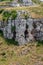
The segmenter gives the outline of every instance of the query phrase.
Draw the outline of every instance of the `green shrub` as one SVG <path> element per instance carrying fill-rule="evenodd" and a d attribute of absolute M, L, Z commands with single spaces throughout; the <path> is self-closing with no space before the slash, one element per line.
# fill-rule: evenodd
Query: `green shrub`
<path fill-rule="evenodd" d="M 40 0 L 31 0 L 35 3 L 40 4 Z"/>
<path fill-rule="evenodd" d="M 1 9 L 0 12 L 0 14 L 5 10 Z"/>
<path fill-rule="evenodd" d="M 3 36 L 3 31 L 0 30 L 0 36 Z"/>
<path fill-rule="evenodd" d="M 5 39 L 6 43 L 9 45 L 14 44 L 15 45 L 19 45 L 18 42 L 13 39 Z"/>
<path fill-rule="evenodd" d="M 2 16 L 3 21 L 7 21 L 11 15 L 12 14 L 8 11 L 4 11 L 3 14 L 3 18 Z"/>
<path fill-rule="evenodd" d="M 43 45 L 43 41 L 39 41 L 41 40 L 37 41 L 37 47 L 40 47 L 38 46 Z"/>
<path fill-rule="evenodd" d="M 12 16 L 12 20 L 13 18 L 15 20 L 17 16 L 17 14 L 16 10 L 12 10 L 11 12 Z"/>

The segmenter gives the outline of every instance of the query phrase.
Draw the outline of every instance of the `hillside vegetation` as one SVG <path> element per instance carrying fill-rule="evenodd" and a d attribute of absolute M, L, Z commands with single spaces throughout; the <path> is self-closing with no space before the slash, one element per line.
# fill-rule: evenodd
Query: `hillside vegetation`
<path fill-rule="evenodd" d="M 34 3 L 39 4 L 41 3 L 40 0 L 32 0 Z"/>
<path fill-rule="evenodd" d="M 10 12 L 6 15 L 8 16 L 9 14 L 11 17 L 10 13 L 13 9 L 13 11 L 16 10 L 22 10 L 29 11 L 29 12 L 32 17 L 33 18 L 43 18 L 43 7 L 39 6 L 35 6 L 31 7 L 32 6 L 27 7 L 29 6 L 25 7 L 26 6 L 22 7 L 17 8 L 19 7 L 14 7 L 2 8 L 0 10 L 0 20 L 3 20 L 3 15 L 5 14 L 2 14 L 6 11 L 7 11 Z M 11 12 L 11 14 L 12 14 L 12 13 Z M 36 16 L 37 16 L 38 17 L 36 17 Z M 6 12 L 6 13 L 7 13 L 7 12 Z"/>
<path fill-rule="evenodd" d="M 5 6 L 6 7 L 0 8 L 0 11 L 2 8 L 3 10 L 26 10 L 26 11 L 29 11 L 32 17 L 32 18 L 43 18 L 43 2 L 40 2 L 40 0 L 32 0 L 33 2 L 37 4 L 33 6 L 26 6 L 26 7 L 24 6 L 21 7 L 20 5 L 19 8 L 18 7 L 9 7 L 8 0 L 0 2 L 0 6 Z M 0 14 L 0 18 L 2 20 L 2 15 L 4 13 Z M 13 0 L 10 1 L 13 1 Z M 7 7 L 6 6 L 7 6 Z M 36 17 L 37 16 L 37 17 Z"/>
<path fill-rule="evenodd" d="M 19 46 L 18 44 L 15 44 L 16 41 L 14 42 L 14 40 L 10 40 L 3 38 L 3 34 L 2 31 L 0 32 L 0 65 L 43 65 L 43 41 L 41 42 L 40 41 L 37 41 L 37 42 L 32 42 L 32 43 L 31 42 L 27 44 Z M 19 7 L 5 7 L 5 8 L 3 7 L 3 8 L 0 8 L 0 19 L 1 21 L 4 20 L 5 21 L 7 18 L 9 18 L 10 16 L 14 16 L 15 14 L 14 14 L 14 11 L 17 11 L 17 10 L 25 10 L 25 11 L 29 11 L 29 12 L 32 17 L 32 18 L 43 18 L 43 3 L 40 3 L 40 1 L 39 0 L 31 0 L 36 3 L 37 5 L 34 6 L 27 6 L 25 7 L 25 6 L 22 6 L 22 7 L 19 6 Z M 0 6 L 7 5 L 6 3 L 9 1 L 11 2 L 12 0 L 2 0 L 2 2 L 0 2 Z M 11 12 L 13 12 L 11 13 Z M 7 13 L 6 13 L 7 12 Z M 13 13 L 13 14 L 12 13 Z"/>
<path fill-rule="evenodd" d="M 25 45 L 20 46 L 16 46 L 12 44 L 14 43 L 10 44 L 9 42 L 6 42 L 6 40 L 0 36 L 0 65 L 43 65 L 43 46 L 41 45 L 37 45 L 37 42 L 30 43 Z"/>

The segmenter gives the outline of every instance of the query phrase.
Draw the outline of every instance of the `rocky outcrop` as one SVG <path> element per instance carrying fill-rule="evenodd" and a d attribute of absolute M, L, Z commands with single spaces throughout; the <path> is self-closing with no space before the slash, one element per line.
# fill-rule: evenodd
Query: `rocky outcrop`
<path fill-rule="evenodd" d="M 19 45 L 25 44 L 29 42 L 34 41 L 34 40 L 41 40 L 41 41 L 43 40 L 43 19 L 32 19 L 32 18 L 25 19 L 25 18 L 19 16 L 17 17 L 16 20 L 12 20 L 12 19 L 10 19 L 8 20 L 7 25 L 5 25 L 6 23 L 4 22 L 4 24 L 2 24 L 3 22 L 0 22 L 0 30 L 2 30 L 3 31 L 3 34 L 5 38 L 12 39 L 12 38 L 15 38 L 16 41 L 18 41 Z M 15 26 L 15 28 L 13 26 Z M 13 30 L 12 30 L 13 27 Z M 15 29 L 16 28 L 16 29 Z"/>

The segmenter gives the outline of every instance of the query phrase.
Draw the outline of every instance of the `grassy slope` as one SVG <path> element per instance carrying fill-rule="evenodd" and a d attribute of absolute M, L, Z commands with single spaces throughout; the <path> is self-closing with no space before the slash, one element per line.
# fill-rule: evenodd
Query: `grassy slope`
<path fill-rule="evenodd" d="M 38 0 L 31 0 L 34 2 L 38 4 L 39 5 L 32 6 L 23 7 L 25 6 L 21 7 L 17 8 L 19 7 L 8 7 L 2 9 L 6 10 L 13 10 L 11 9 L 20 10 L 25 10 L 30 12 L 32 17 L 34 18 L 43 18 L 43 3 L 42 3 Z M 0 5 L 9 5 L 5 3 L 7 2 L 0 2 Z M 0 19 L 3 19 L 1 17 L 3 16 L 0 16 Z M 39 4 L 39 3 L 40 3 L 41 4 Z M 38 17 L 36 17 L 36 16 L 37 16 Z"/>
<path fill-rule="evenodd" d="M 35 65 L 35 64 L 38 65 L 40 64 L 41 65 L 42 62 L 42 65 L 43 65 L 43 46 L 40 46 L 38 47 L 36 46 L 36 43 L 34 42 L 32 44 L 31 43 L 23 46 L 16 46 L 12 44 L 12 45 L 8 45 L 8 42 L 6 42 L 5 39 L 0 36 L 0 65 L 19 65 L 20 64 L 20 65 Z M 38 17 L 41 17 L 39 15 L 43 16 L 43 7 L 39 7 L 39 6 L 38 7 L 19 7 L 19 9 L 18 9 L 18 7 L 15 8 L 6 8 L 4 10 L 12 10 L 12 9 L 16 9 L 16 10 L 26 10 L 26 11 L 30 11 L 33 17 L 35 17 L 36 16 L 36 14 L 39 14 L 39 15 L 37 15 Z M 1 15 L 0 15 L 0 19 L 1 19 Z M 35 12 L 36 14 L 33 13 Z M 38 13 L 37 11 L 39 11 Z M 33 14 L 35 15 L 33 16 Z M 38 63 L 40 63 L 38 64 Z M 41 13 L 40 12 L 41 12 Z M 37 63 L 37 64 L 36 64 Z"/>
<path fill-rule="evenodd" d="M 39 4 L 40 4 L 40 0 L 32 0 L 34 3 Z"/>
<path fill-rule="evenodd" d="M 31 43 L 23 46 L 16 46 L 12 44 L 12 45 L 8 45 L 7 42 L 2 37 L 0 37 L 0 65 L 19 65 L 20 64 L 20 65 L 35 65 L 35 64 L 37 65 L 39 63 L 41 65 L 42 64 L 43 65 L 43 46 L 39 46 L 38 47 L 36 46 L 37 43 L 33 42 L 32 44 Z M 36 64 L 37 63 L 37 64 Z"/>
<path fill-rule="evenodd" d="M 43 18 L 43 6 L 42 8 L 39 4 L 38 6 L 31 6 L 33 7 L 29 6 L 25 7 L 26 6 L 21 7 L 17 8 L 19 7 L 12 7 L 2 8 L 5 10 L 10 10 L 8 11 L 15 10 L 24 10 L 29 11 L 32 17 L 33 18 Z M 4 13 L 0 14 L 0 20 L 2 20 L 2 14 Z M 38 17 L 36 17 L 36 16 L 37 16 Z"/>

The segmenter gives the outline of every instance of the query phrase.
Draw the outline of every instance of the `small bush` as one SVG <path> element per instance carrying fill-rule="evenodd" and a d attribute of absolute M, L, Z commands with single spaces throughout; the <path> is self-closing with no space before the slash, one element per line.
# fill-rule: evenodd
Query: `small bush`
<path fill-rule="evenodd" d="M 0 36 L 3 36 L 3 31 L 0 30 Z"/>
<path fill-rule="evenodd" d="M 18 42 L 13 39 L 5 39 L 5 41 L 6 41 L 8 45 L 14 44 L 15 45 L 19 45 Z"/>
<path fill-rule="evenodd" d="M 37 41 L 37 47 L 40 47 L 38 46 L 43 45 L 43 41 L 39 41 L 41 40 Z"/>
<path fill-rule="evenodd" d="M 0 12 L 0 14 L 5 10 L 1 9 Z"/>
<path fill-rule="evenodd" d="M 41 3 L 40 0 L 32 0 L 34 3 L 39 4 Z"/>

